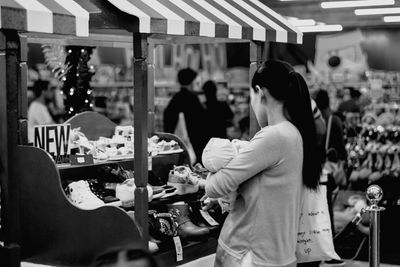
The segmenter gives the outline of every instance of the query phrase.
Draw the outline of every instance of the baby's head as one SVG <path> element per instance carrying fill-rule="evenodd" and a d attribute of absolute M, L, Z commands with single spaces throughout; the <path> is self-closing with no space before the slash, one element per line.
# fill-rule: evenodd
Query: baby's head
<path fill-rule="evenodd" d="M 227 165 L 238 153 L 238 149 L 231 141 L 227 139 L 215 138 L 211 138 L 203 151 L 202 158 L 203 166 L 211 172 L 216 172 Z"/>

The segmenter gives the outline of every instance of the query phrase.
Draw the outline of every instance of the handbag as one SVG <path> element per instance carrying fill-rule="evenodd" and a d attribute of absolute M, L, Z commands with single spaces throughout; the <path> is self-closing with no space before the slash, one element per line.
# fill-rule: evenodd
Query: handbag
<path fill-rule="evenodd" d="M 330 172 L 334 179 L 337 186 L 342 187 L 346 186 L 347 181 L 346 177 L 346 173 L 344 170 L 344 162 L 342 161 L 337 160 L 337 162 L 330 161 L 328 156 L 327 160 L 323 168 Z M 330 139 L 331 135 L 332 123 L 333 117 L 334 116 L 330 115 L 328 121 L 327 130 L 327 134 L 325 144 L 325 150 L 327 155 L 334 153 L 336 154 L 336 159 L 337 157 L 337 151 L 333 148 L 329 148 Z"/>
<path fill-rule="evenodd" d="M 327 198 L 327 191 L 326 186 L 320 185 L 317 190 L 304 189 L 304 195 L 299 222 L 296 251 L 297 262 L 302 263 L 320 261 L 325 261 L 333 259 L 340 260 L 340 258 L 335 251 L 333 241 Z"/>

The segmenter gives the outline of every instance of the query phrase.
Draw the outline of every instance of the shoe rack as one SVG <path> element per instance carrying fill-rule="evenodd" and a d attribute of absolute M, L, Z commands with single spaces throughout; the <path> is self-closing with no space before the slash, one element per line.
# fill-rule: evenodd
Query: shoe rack
<path fill-rule="evenodd" d="M 119 163 L 124 169 L 133 170 L 134 166 L 134 160 L 130 159 L 97 163 L 89 165 L 69 166 L 62 165 L 57 166 L 44 150 L 28 146 L 20 146 L 17 150 L 15 161 L 18 166 L 17 174 L 21 182 L 20 188 L 21 202 L 21 236 L 22 258 L 27 261 L 53 265 L 80 266 L 88 265 L 95 256 L 108 249 L 122 246 L 141 247 L 141 236 L 134 220 L 127 212 L 135 208 L 122 208 L 111 206 L 104 206 L 94 210 L 83 210 L 76 207 L 68 200 L 64 192 L 64 188 L 68 182 L 83 179 L 96 179 L 96 171 L 104 165 Z M 75 116 L 68 121 L 72 129 L 80 127 L 82 132 L 91 140 L 96 140 L 99 136 L 110 137 L 114 132 L 115 124 L 102 115 L 94 112 L 85 112 Z M 152 174 L 166 181 L 170 170 L 176 165 L 189 164 L 189 155 L 185 148 L 181 153 L 166 155 L 159 155 L 152 158 Z M 183 264 L 216 252 L 217 238 L 211 238 L 200 241 L 183 243 L 184 260 L 178 264 Z M 192 201 L 197 200 L 202 196 L 202 192 L 188 195 L 177 195 L 163 199 L 155 199 L 149 203 L 149 209 L 155 209 L 179 201 Z M 160 250 L 155 256 L 166 266 L 177 266 L 174 247 L 167 250 Z M 156 133 L 159 137 L 177 141 L 181 147 L 186 148 L 180 139 L 173 135 L 164 133 Z"/>

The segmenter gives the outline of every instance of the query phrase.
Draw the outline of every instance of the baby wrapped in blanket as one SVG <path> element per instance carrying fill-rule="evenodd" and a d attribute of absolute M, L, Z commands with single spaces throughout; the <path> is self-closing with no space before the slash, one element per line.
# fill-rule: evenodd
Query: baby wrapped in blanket
<path fill-rule="evenodd" d="M 245 147 L 249 142 L 235 139 L 236 140 L 231 141 L 227 139 L 215 138 L 211 138 L 203 151 L 202 158 L 203 166 L 207 169 L 212 173 L 216 173 L 217 172 L 228 164 L 241 150 L 241 148 Z M 235 201 L 237 197 L 237 192 L 232 192 L 226 196 L 219 199 L 218 200 L 221 207 L 224 212 L 232 210 Z"/>

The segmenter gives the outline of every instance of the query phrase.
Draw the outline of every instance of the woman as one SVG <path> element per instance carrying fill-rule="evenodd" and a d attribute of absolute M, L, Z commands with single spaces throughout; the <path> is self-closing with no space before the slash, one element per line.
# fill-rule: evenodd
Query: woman
<path fill-rule="evenodd" d="M 308 90 L 305 82 L 301 75 L 295 72 L 289 64 L 281 61 L 269 60 L 260 66 L 252 79 L 251 104 L 261 129 L 244 149 L 225 167 L 207 178 L 205 187 L 207 196 L 211 198 L 219 198 L 231 192 L 238 191 L 238 196 L 231 211 L 224 224 L 220 237 L 216 257 L 215 266 L 295 266 L 296 262 L 295 253 L 303 187 L 316 189 L 320 175 L 321 167 L 316 140 L 316 134 Z"/>

